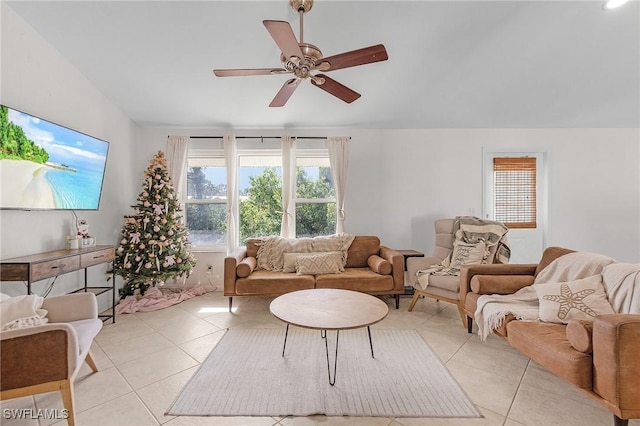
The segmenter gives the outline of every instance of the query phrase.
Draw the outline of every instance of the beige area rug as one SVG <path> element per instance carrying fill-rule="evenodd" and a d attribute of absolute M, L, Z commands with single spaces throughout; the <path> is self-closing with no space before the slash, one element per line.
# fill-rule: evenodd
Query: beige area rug
<path fill-rule="evenodd" d="M 302 329 L 291 326 L 289 332 L 285 356 L 282 357 L 284 329 L 247 329 L 229 330 L 196 372 L 167 411 L 168 415 L 205 416 L 303 416 L 318 414 L 330 416 L 434 417 L 483 417 L 437 356 L 415 330 L 372 330 L 375 359 L 372 358 L 366 328 L 340 332 L 336 385 L 329 386 L 325 347 L 319 331 Z M 335 355 L 335 331 L 328 333 L 330 360 Z"/>

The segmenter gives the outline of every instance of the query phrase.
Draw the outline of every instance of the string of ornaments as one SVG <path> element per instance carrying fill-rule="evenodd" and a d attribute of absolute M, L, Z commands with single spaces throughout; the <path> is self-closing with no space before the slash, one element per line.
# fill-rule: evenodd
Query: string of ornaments
<path fill-rule="evenodd" d="M 166 280 L 190 275 L 195 265 L 195 259 L 189 249 L 188 233 L 182 221 L 182 208 L 170 179 L 166 160 L 162 151 L 158 151 L 152 159 L 149 166 L 144 173 L 142 185 L 143 191 L 137 196 L 137 203 L 133 207 L 136 215 L 125 216 L 125 223 L 121 231 L 121 236 L 114 263 L 115 273 L 123 278 L 125 283 L 120 292 L 121 298 L 136 294 L 137 289 L 141 295 L 151 286 L 163 285 Z"/>

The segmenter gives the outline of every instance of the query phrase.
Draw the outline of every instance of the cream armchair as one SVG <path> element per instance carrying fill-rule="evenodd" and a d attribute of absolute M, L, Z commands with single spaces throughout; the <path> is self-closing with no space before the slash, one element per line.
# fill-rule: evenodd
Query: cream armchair
<path fill-rule="evenodd" d="M 92 293 L 77 293 L 45 299 L 42 308 L 48 311 L 49 323 L 33 327 L 0 332 L 0 351 L 2 355 L 2 361 L 0 365 L 0 400 L 9 399 L 60 390 L 64 407 L 67 411 L 67 421 L 70 426 L 75 424 L 73 381 L 83 362 L 87 363 L 94 372 L 99 371 L 89 351 L 94 338 L 102 328 L 102 322 L 98 317 L 97 297 Z"/>
<path fill-rule="evenodd" d="M 460 275 L 432 275 L 429 279 L 429 284 L 424 291 L 418 284 L 417 271 L 427 269 L 432 266 L 439 264 L 450 256 L 454 250 L 455 240 L 454 230 L 460 227 L 455 223 L 460 218 L 440 219 L 434 222 L 435 232 L 435 245 L 432 256 L 407 258 L 407 272 L 411 283 L 416 289 L 408 310 L 412 311 L 416 303 L 420 297 L 427 297 L 451 303 L 456 305 L 463 325 L 467 327 L 469 323 L 461 300 L 460 283 Z M 499 244 L 493 244 L 488 253 L 487 261 L 491 263 L 498 263 L 496 252 Z"/>
<path fill-rule="evenodd" d="M 421 290 L 418 286 L 417 271 L 426 269 L 431 266 L 439 264 L 451 254 L 453 250 L 454 238 L 453 232 L 455 219 L 439 219 L 434 222 L 435 232 L 435 246 L 431 256 L 423 257 L 412 257 L 407 259 L 407 271 L 410 282 L 415 287 L 414 295 L 409 307 L 408 311 L 412 311 L 416 303 L 420 297 L 427 297 L 455 304 L 458 308 L 459 313 L 463 324 L 466 328 L 466 316 L 460 304 L 459 280 L 459 276 L 435 276 L 431 277 L 427 290 Z"/>

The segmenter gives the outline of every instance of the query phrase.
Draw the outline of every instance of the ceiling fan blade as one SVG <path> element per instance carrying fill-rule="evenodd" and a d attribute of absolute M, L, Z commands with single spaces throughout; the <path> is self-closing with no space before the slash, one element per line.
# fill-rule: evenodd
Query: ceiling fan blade
<path fill-rule="evenodd" d="M 362 96 L 360 94 L 347 87 L 323 74 L 319 74 L 310 80 L 313 85 L 337 97 L 347 103 L 351 103 L 356 100 Z M 321 79 L 325 81 L 321 84 L 315 81 Z"/>
<path fill-rule="evenodd" d="M 339 69 L 357 66 L 375 62 L 384 61 L 388 59 L 388 56 L 384 45 L 380 44 L 368 47 L 328 57 L 322 59 L 318 61 L 319 64 L 316 68 L 323 71 L 331 71 Z M 323 66 L 325 62 L 329 62 L 329 67 Z"/>
<path fill-rule="evenodd" d="M 265 75 L 279 74 L 290 73 L 286 69 L 280 68 L 262 68 L 260 69 L 214 69 L 213 71 L 215 75 L 219 77 L 242 76 Z"/>
<path fill-rule="evenodd" d="M 263 23 L 286 58 L 297 57 L 302 59 L 303 55 L 294 33 L 289 23 L 285 21 L 269 20 L 264 20 Z"/>
<path fill-rule="evenodd" d="M 282 87 L 269 105 L 269 107 L 281 107 L 285 105 L 291 96 L 298 86 L 300 81 L 299 79 L 291 79 L 286 81 Z"/>

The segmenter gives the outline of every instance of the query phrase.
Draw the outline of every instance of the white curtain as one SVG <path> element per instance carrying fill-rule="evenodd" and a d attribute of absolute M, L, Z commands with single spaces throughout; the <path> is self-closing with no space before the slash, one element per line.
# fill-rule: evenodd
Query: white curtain
<path fill-rule="evenodd" d="M 337 216 L 336 233 L 340 233 L 344 232 L 346 215 L 344 208 L 344 200 L 346 192 L 346 188 L 348 165 L 348 137 L 329 137 L 327 140 L 332 177 L 333 177 L 336 202 Z"/>
<path fill-rule="evenodd" d="M 237 145 L 235 135 L 225 135 L 223 139 L 225 158 L 225 162 L 227 173 L 227 252 L 229 254 L 239 246 L 239 198 L 237 184 Z"/>
<path fill-rule="evenodd" d="M 294 201 L 295 195 L 296 169 L 296 140 L 288 135 L 282 138 L 282 159 L 283 165 L 282 178 L 283 182 L 282 187 L 282 202 L 283 210 L 281 228 L 281 236 L 287 238 L 295 238 L 295 205 Z"/>
<path fill-rule="evenodd" d="M 179 201 L 184 202 L 183 198 L 186 180 L 187 162 L 189 136 L 168 136 L 166 152 L 166 156 L 169 168 L 169 173 Z"/>

